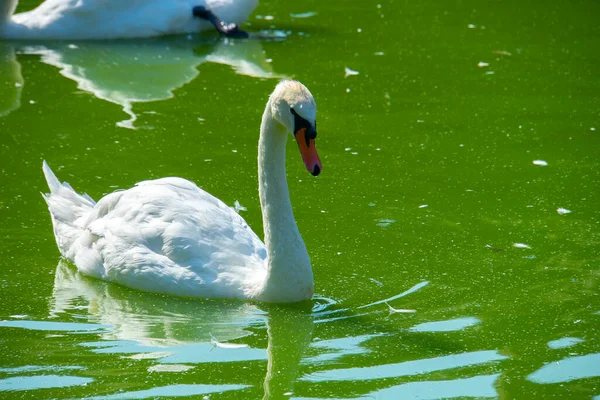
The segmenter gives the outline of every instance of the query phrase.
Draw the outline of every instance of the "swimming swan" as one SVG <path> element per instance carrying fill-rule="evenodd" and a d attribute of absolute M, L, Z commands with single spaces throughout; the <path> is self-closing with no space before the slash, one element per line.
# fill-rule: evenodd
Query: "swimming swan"
<path fill-rule="evenodd" d="M 258 0 L 46 0 L 38 7 L 30 11 L 13 15 L 19 0 L 0 0 L 0 38 L 10 39 L 43 40 L 72 40 L 97 39 L 137 38 L 196 32 L 217 28 L 221 33 L 237 37 L 241 31 L 234 25 L 243 23 L 258 4 Z"/>
<path fill-rule="evenodd" d="M 50 211 L 57 245 L 63 257 L 74 263 L 83 274 L 118 283 L 135 289 L 184 296 L 211 298 L 232 298 L 272 302 L 293 302 L 311 299 L 313 292 L 313 274 L 309 256 L 294 219 L 286 178 L 285 149 L 288 131 L 293 133 L 307 169 L 315 176 L 323 169 L 315 147 L 316 129 L 316 104 L 309 90 L 298 81 L 286 80 L 278 84 L 268 100 L 262 119 L 258 147 L 258 161 L 259 193 L 265 237 L 264 245 L 239 215 L 221 201 L 185 179 L 173 177 L 141 182 L 133 188 L 109 194 L 96 203 L 86 194 L 79 195 L 66 183 L 60 183 L 44 160 L 43 169 L 51 194 L 44 195 Z"/>

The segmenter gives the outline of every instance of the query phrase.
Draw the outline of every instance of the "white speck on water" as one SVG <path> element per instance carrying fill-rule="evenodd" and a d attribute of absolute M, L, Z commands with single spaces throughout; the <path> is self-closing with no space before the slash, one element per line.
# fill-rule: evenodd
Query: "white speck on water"
<path fill-rule="evenodd" d="M 263 17 L 265 18 L 263 19 L 268 20 L 274 20 L 274 16 L 270 15 L 267 15 Z"/>
<path fill-rule="evenodd" d="M 198 117 L 197 120 L 201 122 L 205 121 L 205 119 L 201 117 Z"/>
<path fill-rule="evenodd" d="M 472 24 L 468 24 L 468 28 L 472 29 L 476 28 L 476 25 Z"/>
<path fill-rule="evenodd" d="M 237 153 L 239 151 L 237 149 L 233 149 L 232 151 L 233 153 Z"/>
<path fill-rule="evenodd" d="M 377 8 L 381 9 L 380 8 L 383 6 L 381 4 L 377 4 Z"/>
<path fill-rule="evenodd" d="M 377 151 L 381 151 L 381 148 L 377 147 L 379 148 L 374 149 Z"/>
<path fill-rule="evenodd" d="M 234 207 L 233 207 L 235 211 L 239 213 L 241 211 L 247 211 L 247 208 L 241 205 L 239 201 L 237 200 L 235 200 L 234 203 Z"/>
<path fill-rule="evenodd" d="M 357 75 L 359 75 L 359 72 L 355 70 L 353 70 L 347 67 L 345 67 L 345 77 Z"/>
<path fill-rule="evenodd" d="M 358 152 L 351 152 L 352 155 L 358 155 Z"/>
<path fill-rule="evenodd" d="M 526 244 L 522 243 L 513 243 L 513 247 L 517 248 L 526 249 L 530 249 L 530 246 Z"/>
<path fill-rule="evenodd" d="M 380 51 L 376 52 L 373 54 L 379 56 L 384 55 L 384 52 Z"/>
<path fill-rule="evenodd" d="M 397 222 L 396 221 L 392 219 L 379 219 L 377 220 L 376 221 L 378 226 L 383 227 L 387 227 L 393 223 Z"/>
<path fill-rule="evenodd" d="M 361 33 L 362 31 L 361 27 L 360 29 L 359 27 L 357 30 L 358 33 Z"/>
<path fill-rule="evenodd" d="M 352 148 L 349 147 L 345 148 L 345 151 L 350 151 L 351 149 Z"/>
<path fill-rule="evenodd" d="M 488 75 L 492 75 L 496 73 L 493 71 L 486 71 L 485 74 Z"/>
<path fill-rule="evenodd" d="M 30 104 L 34 104 L 37 103 L 33 100 L 30 100 L 29 102 Z"/>
<path fill-rule="evenodd" d="M 310 12 L 298 13 L 290 13 L 290 16 L 293 18 L 309 18 L 317 15 L 318 14 L 317 12 L 309 11 Z"/>
<path fill-rule="evenodd" d="M 211 159 L 204 159 L 205 162 L 210 162 L 213 160 Z"/>
<path fill-rule="evenodd" d="M 542 166 L 546 166 L 549 164 L 546 161 L 542 160 L 534 160 L 533 163 L 535 165 Z"/>
<path fill-rule="evenodd" d="M 321 213 L 326 213 L 326 210 L 321 210 Z"/>
<path fill-rule="evenodd" d="M 595 131 L 597 129 L 595 127 L 591 127 L 590 129 L 591 131 Z"/>
<path fill-rule="evenodd" d="M 25 314 L 19 314 L 17 315 L 10 315 L 10 318 L 21 319 L 27 318 L 29 316 Z"/>
<path fill-rule="evenodd" d="M 350 92 L 350 88 L 346 88 L 346 93 L 349 93 Z"/>
<path fill-rule="evenodd" d="M 489 63 L 481 61 L 481 62 L 478 63 L 478 67 L 482 68 L 484 67 L 488 67 L 489 65 Z"/>
<path fill-rule="evenodd" d="M 68 47 L 70 49 L 77 49 L 78 47 L 77 45 L 73 44 L 69 44 Z"/>
<path fill-rule="evenodd" d="M 562 208 L 558 208 L 557 211 L 559 215 L 563 215 L 571 213 L 571 210 L 566 209 L 561 207 Z"/>
<path fill-rule="evenodd" d="M 369 278 L 369 280 L 381 287 L 384 286 L 383 283 L 373 278 Z"/>
<path fill-rule="evenodd" d="M 421 204 L 423 205 L 419 205 L 418 208 L 423 209 L 421 208 L 426 208 L 429 206 L 426 204 Z"/>
<path fill-rule="evenodd" d="M 491 52 L 494 54 L 503 55 L 507 56 L 511 56 L 513 54 L 507 51 L 501 50 L 495 50 Z"/>
<path fill-rule="evenodd" d="M 18 88 L 23 86 L 23 84 L 19 82 L 17 82 L 13 85 L 16 87 L 18 87 Z M 593 131 L 593 128 L 592 129 Z"/>
<path fill-rule="evenodd" d="M 373 202 L 370 202 L 368 205 L 368 206 L 373 207 L 377 204 Z"/>
<path fill-rule="evenodd" d="M 341 252 L 337 252 L 337 256 L 338 255 L 344 254 Z"/>
<path fill-rule="evenodd" d="M 270 58 L 269 58 L 265 60 L 265 62 L 270 63 L 272 63 L 273 60 Z"/>
<path fill-rule="evenodd" d="M 417 120 L 417 123 L 424 123 L 424 120 Z"/>

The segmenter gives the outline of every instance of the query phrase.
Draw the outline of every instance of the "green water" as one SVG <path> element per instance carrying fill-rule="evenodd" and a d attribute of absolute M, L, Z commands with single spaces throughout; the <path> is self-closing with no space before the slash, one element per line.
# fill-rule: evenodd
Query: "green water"
<path fill-rule="evenodd" d="M 0 286 L 0 398 L 112 398 L 315 399 L 557 398 L 590 399 L 600 395 L 600 101 L 599 2 L 464 2 L 261 2 L 246 28 L 286 34 L 285 40 L 228 42 L 211 35 L 109 43 L 0 43 Z M 138 292 L 87 278 L 59 259 L 46 206 L 39 193 L 46 190 L 40 164 L 45 158 L 60 178 L 95 198 L 151 177 L 185 176 L 232 206 L 236 200 L 248 210 L 239 211 L 256 232 L 263 232 L 257 190 L 256 151 L 260 118 L 269 93 L 282 75 L 300 79 L 314 93 L 318 106 L 319 148 L 324 170 L 317 179 L 307 173 L 293 144 L 288 147 L 288 177 L 295 215 L 314 266 L 316 293 L 313 304 L 290 307 L 223 301 L 194 301 Z M 396 309 L 412 309 L 415 313 L 390 312 L 383 300 Z M 36 5 L 31 0 L 18 6 L 23 11 Z M 345 67 L 359 73 L 345 78 Z"/>

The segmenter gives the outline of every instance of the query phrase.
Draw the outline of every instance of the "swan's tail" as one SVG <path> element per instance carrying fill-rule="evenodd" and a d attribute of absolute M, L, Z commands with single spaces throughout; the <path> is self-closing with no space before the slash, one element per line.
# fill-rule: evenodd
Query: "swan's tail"
<path fill-rule="evenodd" d="M 69 259 L 69 250 L 76 239 L 81 235 L 85 218 L 93 208 L 96 203 L 87 194 L 79 195 L 67 182 L 61 183 L 45 161 L 43 163 L 43 170 L 50 192 L 49 194 L 42 194 L 48 206 L 51 215 L 56 241 L 62 255 Z"/>

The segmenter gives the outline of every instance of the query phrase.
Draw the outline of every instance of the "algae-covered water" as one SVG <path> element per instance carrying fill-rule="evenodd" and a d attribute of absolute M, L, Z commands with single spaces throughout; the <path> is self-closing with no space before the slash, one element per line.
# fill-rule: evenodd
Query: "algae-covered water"
<path fill-rule="evenodd" d="M 224 399 L 435 399 L 439 398 L 590 399 L 600 397 L 600 51 L 600 3 L 589 1 L 555 2 L 464 2 L 364 1 L 262 2 L 244 28 L 282 36 L 279 40 L 224 40 L 213 34 L 130 41 L 94 42 L 0 43 L 0 398 L 64 399 L 197 398 Z M 294 77 L 308 86 L 317 100 L 322 173 L 317 179 L 307 173 L 293 144 L 288 147 L 288 177 L 295 217 L 312 259 L 317 290 L 312 304 L 293 307 L 226 301 L 193 300 L 143 293 L 81 276 L 72 265 L 60 260 L 46 206 L 39 192 L 47 191 L 40 165 L 45 158 L 60 178 L 94 198 L 149 178 L 181 175 L 233 206 L 238 201 L 241 214 L 256 232 L 263 232 L 257 189 L 256 152 L 260 120 L 268 95 L 281 77 Z M 21 11 L 38 4 L 31 0 L 18 5 Z"/>

